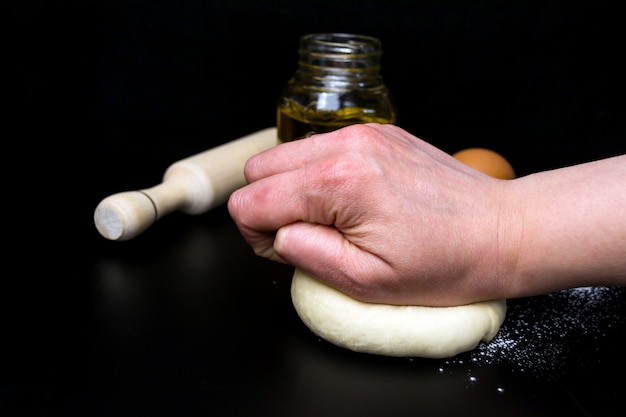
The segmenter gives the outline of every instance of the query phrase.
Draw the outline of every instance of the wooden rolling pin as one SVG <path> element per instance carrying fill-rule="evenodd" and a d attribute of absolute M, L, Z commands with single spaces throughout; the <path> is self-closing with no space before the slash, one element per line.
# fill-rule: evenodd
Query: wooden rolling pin
<path fill-rule="evenodd" d="M 162 183 L 147 189 L 117 193 L 103 199 L 95 209 L 94 220 L 96 228 L 103 237 L 112 240 L 130 240 L 144 231 L 160 218 L 169 213 L 178 210 L 188 214 L 200 214 L 226 202 L 231 193 L 246 184 L 243 169 L 246 160 L 253 155 L 276 145 L 278 141 L 275 127 L 270 127 L 232 141 L 173 163 L 165 171 Z"/>

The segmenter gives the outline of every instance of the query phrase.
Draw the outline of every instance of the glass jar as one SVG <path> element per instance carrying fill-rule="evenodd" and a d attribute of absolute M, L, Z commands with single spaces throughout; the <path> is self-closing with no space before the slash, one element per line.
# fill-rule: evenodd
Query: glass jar
<path fill-rule="evenodd" d="M 328 132 L 350 124 L 374 122 L 379 123 L 396 123 L 396 107 L 380 73 L 380 62 L 382 47 L 380 40 L 374 37 L 355 34 L 335 33 L 317 33 L 301 36 L 300 43 L 298 67 L 294 75 L 286 84 L 278 100 L 277 111 L 277 128 L 279 141 L 285 142 L 301 138 L 311 134 Z"/>

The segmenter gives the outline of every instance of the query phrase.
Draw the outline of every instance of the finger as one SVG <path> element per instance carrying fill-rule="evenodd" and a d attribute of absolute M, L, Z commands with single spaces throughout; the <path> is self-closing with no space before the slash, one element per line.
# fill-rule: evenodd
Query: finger
<path fill-rule="evenodd" d="M 362 297 L 362 286 L 358 284 L 368 276 L 389 273 L 390 265 L 377 256 L 362 249 L 355 245 L 334 227 L 303 222 L 296 222 L 283 227 L 277 232 L 274 247 L 275 253 L 283 260 L 308 273 L 321 279 L 329 285 L 345 293 L 358 298 Z"/>
<path fill-rule="evenodd" d="M 388 140 L 384 135 L 397 139 L 400 135 L 400 129 L 393 125 L 361 124 L 348 126 L 328 133 L 314 135 L 307 138 L 284 143 L 249 158 L 243 170 L 248 183 L 285 171 L 297 169 L 318 160 L 349 150 L 360 149 L 362 140 L 374 140 L 383 142 Z"/>
<path fill-rule="evenodd" d="M 300 221 L 324 225 L 335 225 L 343 230 L 349 227 L 354 218 L 351 214 L 358 213 L 364 204 L 371 204 L 369 200 L 358 200 L 359 193 L 364 186 L 371 187 L 372 181 L 368 181 L 368 166 L 363 164 L 361 159 L 348 160 L 334 155 L 316 163 L 260 179 L 232 193 L 228 203 L 228 208 L 242 235 L 258 254 L 268 257 L 274 256 L 271 251 L 275 232 L 283 226 Z"/>
<path fill-rule="evenodd" d="M 250 184 L 232 193 L 229 199 L 228 205 L 230 213 L 240 227 L 244 227 L 244 233 L 248 229 L 261 232 L 274 232 L 283 225 L 299 220 L 310 219 L 302 202 L 302 170 L 294 170 L 268 177 Z"/>
<path fill-rule="evenodd" d="M 303 170 L 293 170 L 265 178 L 248 185 L 232 193 L 228 201 L 228 209 L 243 237 L 250 245 L 257 254 L 275 260 L 279 260 L 273 249 L 275 233 L 281 227 L 297 221 L 307 221 L 324 222 L 323 218 L 311 214 L 305 193 L 304 176 Z"/>
<path fill-rule="evenodd" d="M 312 161 L 323 157 L 335 149 L 336 144 L 330 144 L 327 140 L 323 140 L 326 134 L 314 135 L 308 138 L 283 143 L 253 156 L 246 163 L 244 169 L 244 173 L 246 180 L 250 183 L 266 177 L 280 173 L 285 171 L 297 169 Z"/>

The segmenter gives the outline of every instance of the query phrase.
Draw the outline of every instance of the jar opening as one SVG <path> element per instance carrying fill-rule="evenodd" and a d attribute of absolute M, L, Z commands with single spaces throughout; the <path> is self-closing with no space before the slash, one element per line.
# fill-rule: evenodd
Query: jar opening
<path fill-rule="evenodd" d="M 301 65 L 318 67 L 351 68 L 378 70 L 380 56 L 382 53 L 381 41 L 374 37 L 365 35 L 344 33 L 315 33 L 302 36 L 300 42 L 300 47 L 299 52 Z"/>
<path fill-rule="evenodd" d="M 375 55 L 381 53 L 381 44 L 380 40 L 374 37 L 365 35 L 341 33 L 317 33 L 305 35 L 301 38 L 301 51 L 311 54 L 323 54 L 343 56 L 348 55 Z"/>

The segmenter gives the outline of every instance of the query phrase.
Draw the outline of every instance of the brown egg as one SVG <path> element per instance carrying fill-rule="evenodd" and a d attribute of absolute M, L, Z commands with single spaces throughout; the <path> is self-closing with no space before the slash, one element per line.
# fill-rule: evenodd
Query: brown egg
<path fill-rule="evenodd" d="M 514 170 L 508 161 L 500 154 L 490 149 L 474 147 L 461 150 L 451 155 L 465 164 L 486 174 L 501 179 L 511 179 L 515 178 L 515 174 Z"/>

